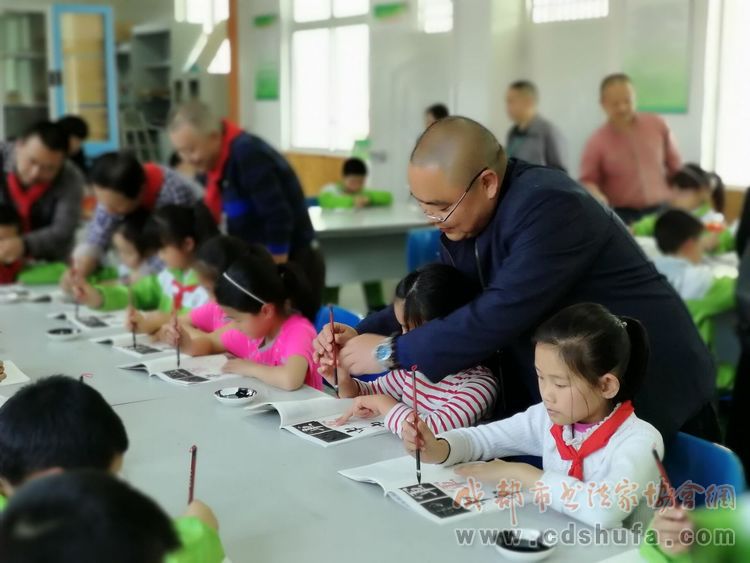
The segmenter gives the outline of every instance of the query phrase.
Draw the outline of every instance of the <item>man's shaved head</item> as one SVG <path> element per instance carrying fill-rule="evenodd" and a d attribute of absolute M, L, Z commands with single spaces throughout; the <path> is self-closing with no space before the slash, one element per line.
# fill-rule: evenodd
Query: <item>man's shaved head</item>
<path fill-rule="evenodd" d="M 478 122 L 465 117 L 451 116 L 435 122 L 421 134 L 411 154 L 410 163 L 415 166 L 424 167 L 436 167 L 442 170 L 450 181 L 460 183 L 465 181 L 484 167 L 489 167 L 502 178 L 507 161 L 504 150 L 492 132 Z"/>
<path fill-rule="evenodd" d="M 495 137 L 486 127 L 468 118 L 455 116 L 437 121 L 422 133 L 411 155 L 408 173 L 411 194 L 430 221 L 437 226 L 449 240 L 457 241 L 475 237 L 486 227 L 498 203 L 498 196 L 507 165 L 507 159 L 503 149 Z"/>

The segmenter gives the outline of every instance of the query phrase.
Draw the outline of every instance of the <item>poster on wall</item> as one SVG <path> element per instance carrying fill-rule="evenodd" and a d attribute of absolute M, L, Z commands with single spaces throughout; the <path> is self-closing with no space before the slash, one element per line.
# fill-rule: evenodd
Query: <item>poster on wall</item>
<path fill-rule="evenodd" d="M 692 0 L 663 0 L 657 3 L 650 0 L 629 0 L 625 3 L 626 13 L 624 71 L 630 76 L 637 91 L 637 110 L 659 113 L 686 113 L 688 109 L 690 78 L 690 65 Z"/>
<path fill-rule="evenodd" d="M 259 63 L 254 75 L 254 91 L 255 99 L 261 101 L 274 101 L 279 99 L 280 79 L 280 67 L 278 59 L 278 54 L 264 46 L 276 44 L 269 35 L 278 34 L 278 14 L 264 14 L 255 17 L 252 24 L 257 30 L 260 38 L 257 43 L 260 47 L 258 53 Z"/>

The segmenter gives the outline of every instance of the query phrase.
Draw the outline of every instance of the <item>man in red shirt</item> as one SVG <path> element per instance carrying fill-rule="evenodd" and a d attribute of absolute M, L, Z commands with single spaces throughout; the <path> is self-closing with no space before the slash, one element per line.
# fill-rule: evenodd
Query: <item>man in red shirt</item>
<path fill-rule="evenodd" d="M 635 109 L 635 90 L 626 74 L 615 74 L 605 77 L 600 86 L 601 105 L 609 120 L 592 134 L 585 147 L 581 163 L 581 182 L 598 198 L 613 207 L 625 223 L 631 223 L 646 214 L 652 213 L 669 200 L 670 192 L 668 178 L 681 167 L 681 159 L 669 127 L 661 117 L 653 114 L 637 113 Z"/>

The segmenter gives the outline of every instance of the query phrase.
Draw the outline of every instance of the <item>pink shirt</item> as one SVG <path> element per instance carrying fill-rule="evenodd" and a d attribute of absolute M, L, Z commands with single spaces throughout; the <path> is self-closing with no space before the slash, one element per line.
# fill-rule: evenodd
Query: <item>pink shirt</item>
<path fill-rule="evenodd" d="M 227 324 L 224 313 L 220 306 L 214 301 L 209 301 L 202 305 L 191 310 L 190 313 L 190 319 L 192 326 L 206 333 L 211 333 Z"/>
<path fill-rule="evenodd" d="M 581 182 L 596 184 L 609 200 L 612 207 L 641 209 L 661 204 L 669 199 L 670 191 L 666 177 L 675 173 L 681 167 L 681 159 L 672 135 L 665 121 L 659 116 L 651 114 L 637 114 L 629 130 L 620 131 L 608 122 L 594 132 L 586 144 L 581 161 Z"/>
<path fill-rule="evenodd" d="M 305 383 L 316 389 L 322 389 L 322 379 L 312 359 L 313 347 L 312 343 L 317 334 L 313 325 L 305 318 L 300 315 L 293 315 L 285 321 L 274 341 L 261 347 L 262 339 L 252 339 L 236 329 L 229 329 L 221 335 L 221 340 L 227 351 L 242 359 L 246 359 L 270 366 L 284 365 L 291 356 L 302 356 L 308 361 L 308 368 Z"/>

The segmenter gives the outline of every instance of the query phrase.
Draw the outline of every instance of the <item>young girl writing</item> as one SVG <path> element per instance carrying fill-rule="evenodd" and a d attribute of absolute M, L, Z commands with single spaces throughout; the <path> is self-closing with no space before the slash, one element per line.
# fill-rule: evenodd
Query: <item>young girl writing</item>
<path fill-rule="evenodd" d="M 217 234 L 218 230 L 210 214 L 203 204 L 188 207 L 172 205 L 161 207 L 153 214 L 148 227 L 154 229 L 160 243 L 159 256 L 166 266 L 159 274 L 143 277 L 131 286 L 91 286 L 80 280 L 76 280 L 74 292 L 79 302 L 90 307 L 108 310 L 120 309 L 130 306 L 131 310 L 126 321 L 126 329 L 146 333 L 154 333 L 170 320 L 171 312 L 186 312 L 206 302 L 209 297 L 205 289 L 199 285 L 196 274 L 192 267 L 197 247 L 207 239 Z"/>
<path fill-rule="evenodd" d="M 446 377 L 435 384 L 417 371 L 418 409 L 422 418 L 432 432 L 443 432 L 456 428 L 474 425 L 492 411 L 497 395 L 497 381 L 487 368 L 479 366 Z M 399 282 L 395 292 L 394 311 L 404 333 L 430 320 L 444 317 L 472 300 L 478 292 L 478 288 L 456 268 L 442 264 L 428 264 L 409 274 Z M 365 418 L 384 415 L 386 426 L 394 433 L 401 436 L 403 421 L 414 410 L 412 376 L 409 370 L 394 370 L 370 383 L 353 380 L 345 369 L 338 368 L 338 391 L 341 398 L 357 397 L 350 411 L 340 418 L 338 423 L 343 424 L 352 416 Z M 325 375 L 329 382 L 334 385 L 333 377 Z"/>
<path fill-rule="evenodd" d="M 149 211 L 144 208 L 140 208 L 126 216 L 114 232 L 112 241 L 119 261 L 118 273 L 120 281 L 124 284 L 129 285 L 148 275 L 157 274 L 163 266 L 158 258 L 158 253 L 160 242 L 153 230 L 147 227 L 151 215 Z"/>
<path fill-rule="evenodd" d="M 235 355 L 238 359 L 229 360 L 224 367 L 224 371 L 257 378 L 266 383 L 285 390 L 295 390 L 306 384 L 318 389 L 322 388 L 321 379 L 312 360 L 312 342 L 317 332 L 310 321 L 316 313 L 315 300 L 309 285 L 303 274 L 290 264 L 276 265 L 267 250 L 259 245 L 248 248 L 248 255 L 239 259 L 217 279 L 215 290 L 216 299 L 229 323 L 208 335 L 194 336 L 182 326 L 167 327 L 167 341 L 174 345 L 178 342 L 182 350 L 193 356 L 219 353 L 227 351 Z"/>
<path fill-rule="evenodd" d="M 249 252 L 250 245 L 235 237 L 224 235 L 218 235 L 210 239 L 201 245 L 196 254 L 193 268 L 197 275 L 198 282 L 208 294 L 209 300 L 203 304 L 192 309 L 179 319 L 180 324 L 194 335 L 201 336 L 213 332 L 226 325 L 228 321 L 221 307 L 216 303 L 214 290 L 217 280 L 221 275 L 236 260 Z M 168 324 L 162 326 L 158 334 L 160 340 L 169 342 L 171 338 Z"/>
<path fill-rule="evenodd" d="M 209 294 L 210 300 L 204 304 L 191 310 L 187 316 L 188 325 L 205 333 L 210 333 L 222 327 L 227 323 L 225 314 L 216 301 L 215 292 L 216 283 L 223 273 L 237 260 L 244 255 L 250 253 L 250 245 L 234 236 L 220 235 L 209 240 L 198 249 L 194 266 L 200 284 Z"/>
<path fill-rule="evenodd" d="M 653 459 L 652 448 L 663 456 L 663 442 L 658 430 L 634 414 L 632 400 L 645 372 L 649 349 L 645 329 L 638 321 L 614 316 L 598 304 L 579 304 L 564 309 L 539 327 L 535 335 L 535 362 L 542 402 L 510 418 L 475 428 L 451 430 L 437 438 L 421 419 L 415 429 L 413 413 L 404 425 L 403 438 L 408 451 L 413 452 L 419 447 L 423 462 L 450 465 L 463 462 L 495 460 L 488 463 L 470 464 L 457 469 L 456 473 L 496 484 L 504 482 L 522 486 L 523 490 L 547 491 L 549 506 L 591 525 L 618 527 L 626 520 L 647 522 L 651 512 L 644 497 L 651 486 L 658 491 L 659 473 Z M 542 456 L 544 471 L 525 463 L 506 462 L 495 458 L 515 455 Z M 637 503 L 618 502 L 624 488 Z"/>

